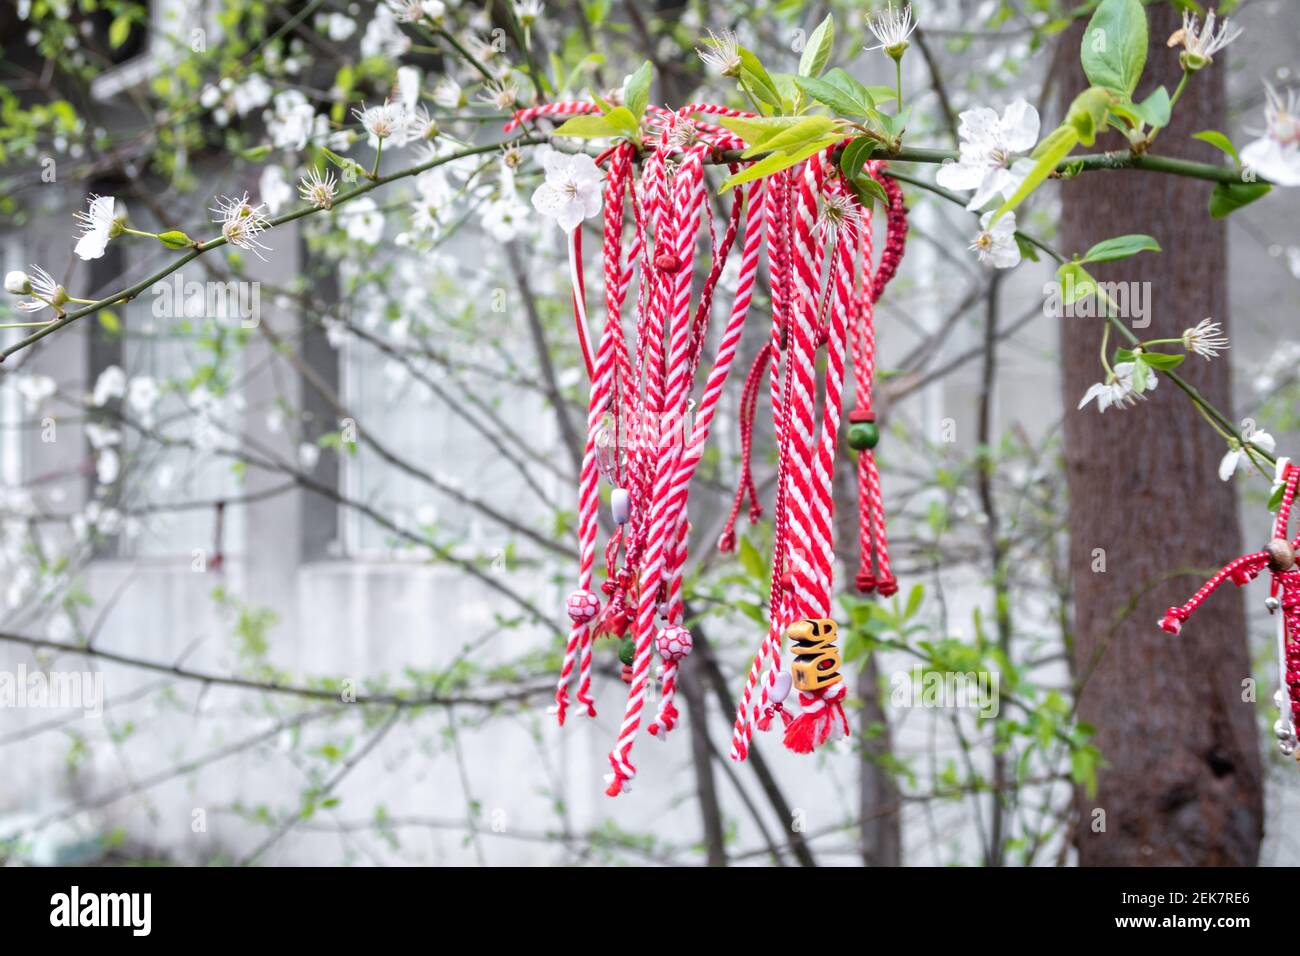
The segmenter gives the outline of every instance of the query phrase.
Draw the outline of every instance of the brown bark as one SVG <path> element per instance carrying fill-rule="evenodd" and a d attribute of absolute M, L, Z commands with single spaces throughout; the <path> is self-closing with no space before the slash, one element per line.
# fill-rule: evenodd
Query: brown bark
<path fill-rule="evenodd" d="M 1168 380 L 1137 407 L 1099 415 L 1095 409 L 1074 410 L 1085 389 L 1102 377 L 1098 357 L 1102 320 L 1065 317 L 1060 324 L 1065 408 L 1065 460 L 1069 495 L 1070 559 L 1075 602 L 1073 658 L 1081 688 L 1078 716 L 1096 727 L 1095 741 L 1105 760 L 1095 797 L 1079 792 L 1076 840 L 1082 865 L 1251 865 L 1257 861 L 1262 829 L 1261 764 L 1252 703 L 1242 701 L 1243 681 L 1251 676 L 1241 591 L 1228 587 L 1215 594 L 1176 638 L 1162 632 L 1156 623 L 1166 607 L 1183 602 L 1201 581 L 1200 570 L 1218 566 L 1241 551 L 1235 489 L 1217 479 L 1216 468 L 1225 444 Z M 1150 327 L 1136 331 L 1141 338 L 1174 337 L 1207 315 L 1228 325 L 1225 224 L 1208 218 L 1206 183 L 1139 172 L 1087 174 L 1062 186 L 1061 251 L 1079 253 L 1100 239 L 1130 233 L 1153 234 L 1165 251 L 1094 269 L 1098 280 L 1150 282 Z M 1195 131 L 1224 126 L 1226 58 L 1220 53 L 1213 67 L 1194 77 L 1157 145 L 1159 153 L 1216 162 L 1213 150 L 1188 138 Z M 1179 78 L 1178 56 L 1163 43 L 1178 26 L 1172 6 L 1149 6 L 1151 48 L 1138 99 L 1159 83 L 1172 92 Z M 1180 371 L 1231 419 L 1229 362 L 1191 358 Z M 1059 59 L 1058 106 L 1063 108 L 1086 84 L 1077 58 L 1082 23 L 1061 39 L 1068 47 Z M 1124 149 L 1113 132 L 1097 143 L 1100 148 Z M 1093 571 L 1098 549 L 1104 549 L 1105 572 Z M 1105 811 L 1105 830 L 1096 831 L 1097 809 Z"/>

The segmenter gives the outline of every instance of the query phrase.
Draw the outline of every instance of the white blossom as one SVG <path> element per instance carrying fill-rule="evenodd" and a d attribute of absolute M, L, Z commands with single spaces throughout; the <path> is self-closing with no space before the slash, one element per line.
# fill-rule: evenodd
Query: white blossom
<path fill-rule="evenodd" d="M 36 374 L 17 376 L 16 387 L 24 401 L 24 405 L 28 414 L 35 412 L 44 401 L 56 393 L 57 387 L 55 380 L 49 376 Z"/>
<path fill-rule="evenodd" d="M 33 264 L 28 275 L 29 294 L 33 295 L 33 299 L 16 303 L 16 308 L 26 312 L 36 312 L 49 307 L 61 312 L 61 307 L 67 300 L 67 292 L 47 271 Z"/>
<path fill-rule="evenodd" d="M 442 77 L 434 86 L 431 94 L 435 103 L 445 109 L 452 110 L 461 108 L 467 103 L 463 89 L 457 81 L 450 77 Z"/>
<path fill-rule="evenodd" d="M 147 422 L 151 419 L 153 409 L 157 402 L 160 394 L 160 390 L 155 379 L 150 376 L 143 375 L 132 378 L 129 382 L 127 390 L 127 403 L 135 413 Z"/>
<path fill-rule="evenodd" d="M 546 175 L 545 181 L 532 194 L 532 204 L 538 211 L 555 220 L 562 228 L 571 233 L 586 218 L 596 215 L 602 207 L 601 175 L 592 158 L 585 154 L 565 154 L 555 150 L 545 154 L 542 160 Z"/>
<path fill-rule="evenodd" d="M 964 111 L 959 115 L 959 159 L 943 164 L 936 173 L 936 180 L 940 185 L 953 190 L 975 190 L 966 208 L 978 210 L 997 197 L 1010 198 L 1034 164 L 1029 159 L 1017 159 L 1015 154 L 1032 149 L 1038 138 L 1040 122 L 1036 109 L 1024 99 L 1017 99 L 1006 107 L 1000 118 L 993 109 L 981 108 Z"/>
<path fill-rule="evenodd" d="M 1213 9 L 1207 13 L 1203 29 L 1199 25 L 1197 16 L 1190 10 L 1184 10 L 1182 28 L 1171 35 L 1167 43 L 1169 47 L 1183 45 L 1184 51 L 1179 58 L 1185 69 L 1196 71 L 1212 63 L 1212 56 L 1240 36 L 1244 30 L 1240 27 L 1233 27 L 1226 16 L 1215 33 L 1216 13 Z"/>
<path fill-rule="evenodd" d="M 543 10 L 543 0 L 512 0 L 516 17 L 521 25 L 525 28 L 529 28 L 541 17 Z"/>
<path fill-rule="evenodd" d="M 375 245 L 382 239 L 385 219 L 374 200 L 366 195 L 341 208 L 341 215 L 346 233 L 350 239 L 368 245 Z"/>
<path fill-rule="evenodd" d="M 317 167 L 313 167 L 302 179 L 298 188 L 300 197 L 320 209 L 331 209 L 336 196 L 337 179 L 332 173 L 326 172 L 323 176 Z"/>
<path fill-rule="evenodd" d="M 98 483 L 102 485 L 111 485 L 118 479 L 121 469 L 121 461 L 118 452 L 111 447 L 99 450 L 96 461 L 96 475 Z"/>
<path fill-rule="evenodd" d="M 901 56 L 908 45 L 908 38 L 916 27 L 911 4 L 907 3 L 900 8 L 896 8 L 891 1 L 883 10 L 868 15 L 867 20 L 868 27 L 879 43 L 875 46 L 864 48 L 868 51 L 882 50 L 892 57 L 897 58 Z"/>
<path fill-rule="evenodd" d="M 1122 362 L 1115 365 L 1111 376 L 1104 382 L 1094 384 L 1087 390 L 1077 407 L 1081 410 L 1090 402 L 1095 400 L 1099 412 L 1103 413 L 1109 407 L 1123 408 L 1145 399 L 1143 392 L 1155 390 L 1158 383 L 1158 376 L 1149 369 L 1145 369 L 1140 389 L 1137 377 L 1137 364 L 1133 362 Z"/>
<path fill-rule="evenodd" d="M 709 38 L 706 49 L 697 48 L 696 52 L 705 66 L 718 75 L 731 77 L 738 76 L 741 70 L 741 58 L 739 52 L 739 42 L 736 34 L 728 29 L 718 34 L 709 29 Z"/>
<path fill-rule="evenodd" d="M 260 258 L 262 251 L 270 251 L 268 247 L 257 238 L 271 225 L 264 213 L 262 204 L 252 205 L 246 192 L 238 199 L 222 196 L 217 197 L 218 205 L 210 210 L 218 214 L 214 221 L 220 224 L 222 233 L 229 243 L 252 252 Z"/>
<path fill-rule="evenodd" d="M 111 400 L 122 398 L 126 394 L 127 379 L 123 370 L 117 364 L 105 367 L 98 377 L 92 393 L 92 404 L 101 408 Z"/>
<path fill-rule="evenodd" d="M 375 9 L 375 15 L 368 24 L 360 45 L 360 50 L 363 57 L 379 56 L 395 59 L 405 55 L 410 49 L 412 41 L 401 29 L 392 11 L 386 6 L 381 6 Z"/>
<path fill-rule="evenodd" d="M 1015 237 L 1016 227 L 1015 212 L 1009 212 L 1002 216 L 997 222 L 990 225 L 993 213 L 984 213 L 980 221 L 981 229 L 968 248 L 977 253 L 980 263 L 1001 269 L 1013 267 L 1019 264 L 1022 256 Z"/>
<path fill-rule="evenodd" d="M 1264 135 L 1244 147 L 1240 154 L 1243 165 L 1276 184 L 1287 187 L 1300 185 L 1300 117 L 1297 113 L 1297 98 L 1294 90 L 1287 91 L 1285 102 L 1271 85 L 1265 84 L 1266 94 L 1265 114 L 1267 125 Z"/>
<path fill-rule="evenodd" d="M 408 122 L 406 111 L 401 103 L 386 100 L 382 105 L 360 109 L 352 111 L 369 135 L 371 148 L 377 147 L 383 140 L 394 139 L 394 145 L 400 146 L 404 143 Z"/>
<path fill-rule="evenodd" d="M 1245 446 L 1270 454 L 1274 451 L 1276 444 L 1275 439 L 1268 432 L 1258 429 L 1255 422 L 1250 419 L 1244 419 L 1241 428 L 1241 442 L 1231 438 L 1229 451 L 1222 457 L 1218 473 L 1221 480 L 1228 481 L 1239 468 L 1249 471 L 1251 467 L 1251 461 Z"/>
<path fill-rule="evenodd" d="M 272 165 L 265 168 L 262 173 L 259 180 L 259 192 L 270 213 L 274 215 L 287 203 L 293 198 L 294 191 L 289 184 L 281 167 Z"/>
<path fill-rule="evenodd" d="M 1207 360 L 1217 357 L 1220 351 L 1229 349 L 1229 339 L 1222 331 L 1221 324 L 1208 317 L 1183 332 L 1182 341 L 1185 348 Z"/>
<path fill-rule="evenodd" d="M 271 109 L 262 115 L 274 148 L 298 151 L 304 149 L 308 142 L 328 135 L 328 119 L 322 114 L 318 114 L 312 104 L 300 90 L 292 89 L 275 94 Z"/>
<path fill-rule="evenodd" d="M 78 211 L 74 215 L 82 230 L 74 251 L 77 256 L 83 260 L 98 259 L 104 255 L 108 241 L 120 232 L 122 220 L 126 217 L 124 213 L 115 216 L 114 209 L 115 199 L 111 196 L 100 196 L 92 194 L 89 198 L 89 211 Z"/>

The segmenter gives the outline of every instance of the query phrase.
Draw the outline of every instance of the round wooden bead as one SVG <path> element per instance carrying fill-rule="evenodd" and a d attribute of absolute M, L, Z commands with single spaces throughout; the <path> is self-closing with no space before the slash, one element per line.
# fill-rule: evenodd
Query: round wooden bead
<path fill-rule="evenodd" d="M 1269 556 L 1269 567 L 1272 572 L 1279 573 L 1294 569 L 1296 562 L 1296 555 L 1289 542 L 1281 538 L 1275 538 L 1270 541 L 1265 549 Z"/>

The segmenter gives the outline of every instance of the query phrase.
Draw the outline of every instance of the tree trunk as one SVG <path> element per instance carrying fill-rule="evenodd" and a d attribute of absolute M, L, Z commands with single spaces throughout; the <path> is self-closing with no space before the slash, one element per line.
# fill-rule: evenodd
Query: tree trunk
<path fill-rule="evenodd" d="M 1077 844 L 1082 865 L 1254 865 L 1262 834 L 1261 763 L 1253 703 L 1244 700 L 1244 683 L 1251 675 L 1242 593 L 1232 587 L 1221 588 L 1175 638 L 1156 624 L 1167 606 L 1180 604 L 1200 585 L 1204 569 L 1215 568 L 1241 552 L 1235 489 L 1215 474 L 1225 444 L 1167 379 L 1137 407 L 1098 414 L 1095 408 L 1074 409 L 1087 387 L 1103 377 L 1098 357 L 1102 320 L 1064 317 L 1060 323 L 1065 414 L 1065 458 L 1069 497 L 1070 557 L 1075 603 L 1073 652 L 1080 718 L 1096 727 L 1095 741 L 1104 759 L 1095 796 L 1078 793 Z M 1067 254 L 1081 253 L 1098 240 L 1129 233 L 1153 234 L 1164 250 L 1094 270 L 1099 281 L 1147 283 L 1150 326 L 1135 330 L 1142 339 L 1174 337 L 1207 315 L 1227 324 L 1226 227 L 1207 216 L 1208 185 L 1194 180 L 1134 171 L 1088 173 L 1062 186 L 1060 249 Z M 1188 138 L 1194 131 L 1224 127 L 1226 58 L 1220 53 L 1213 66 L 1193 77 L 1156 149 L 1159 153 L 1215 162 L 1215 151 Z M 1173 91 L 1180 74 L 1177 55 L 1164 42 L 1179 25 L 1171 5 L 1152 5 L 1149 64 L 1136 96 L 1143 97 L 1158 83 Z M 1229 363 L 1191 358 L 1180 371 L 1231 419 Z M 1086 85 L 1077 56 L 1083 32 L 1082 22 L 1065 35 L 1057 69 L 1058 106 L 1062 108 Z M 1100 149 L 1125 149 L 1112 132 L 1097 143 Z M 1262 523 L 1251 528 L 1254 538 L 1266 534 Z"/>

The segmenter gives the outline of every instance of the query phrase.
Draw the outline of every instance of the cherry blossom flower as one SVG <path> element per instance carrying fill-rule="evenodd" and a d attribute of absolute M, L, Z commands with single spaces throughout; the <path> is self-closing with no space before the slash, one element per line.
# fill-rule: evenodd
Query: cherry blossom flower
<path fill-rule="evenodd" d="M 1095 400 L 1100 413 L 1111 407 L 1123 408 L 1135 404 L 1139 400 L 1146 400 L 1142 392 L 1155 390 L 1158 383 L 1158 376 L 1149 370 L 1145 370 L 1145 375 L 1139 386 L 1137 378 L 1137 364 L 1133 362 L 1122 362 L 1115 365 L 1111 376 L 1104 382 L 1093 384 L 1086 392 L 1076 408 L 1082 409 L 1090 402 Z"/>
<path fill-rule="evenodd" d="M 386 5 L 398 22 L 405 23 L 415 23 L 424 18 L 424 10 L 421 0 L 387 0 Z"/>
<path fill-rule="evenodd" d="M 543 11 L 543 0 L 514 0 L 513 4 L 516 17 L 521 25 L 526 29 L 532 26 L 540 17 Z"/>
<path fill-rule="evenodd" d="M 89 198 L 89 211 L 78 211 L 74 215 L 83 231 L 73 251 L 82 260 L 100 259 L 104 255 L 108 241 L 121 234 L 123 221 L 126 219 L 124 211 L 114 212 L 115 200 L 113 196 L 100 196 L 92 194 Z"/>
<path fill-rule="evenodd" d="M 868 27 L 877 40 L 879 45 L 865 48 L 866 51 L 882 50 L 895 59 L 901 57 L 908 45 L 908 38 L 916 27 L 911 4 L 907 3 L 898 9 L 890 2 L 884 9 L 868 15 L 867 20 Z"/>
<path fill-rule="evenodd" d="M 1244 147 L 1240 154 L 1243 165 L 1278 185 L 1287 187 L 1300 185 L 1300 116 L 1297 112 L 1297 98 L 1294 90 L 1287 91 L 1285 102 L 1272 86 L 1265 84 L 1267 100 L 1265 106 L 1267 128 L 1263 136 Z"/>
<path fill-rule="evenodd" d="M 841 228 L 847 227 L 854 234 L 862 227 L 863 217 L 862 209 L 853 197 L 843 192 L 825 194 L 817 219 L 817 227 L 820 235 L 824 237 L 834 237 Z"/>
<path fill-rule="evenodd" d="M 450 77 L 444 77 L 434 84 L 432 92 L 433 100 L 437 105 L 449 110 L 458 109 L 466 105 L 467 101 L 463 90 L 460 84 Z"/>
<path fill-rule="evenodd" d="M 38 266 L 31 265 L 31 272 L 27 275 L 26 294 L 31 294 L 33 299 L 16 303 L 16 309 L 33 313 L 49 307 L 61 312 L 62 305 L 68 301 L 68 295 L 65 289 L 45 270 Z"/>
<path fill-rule="evenodd" d="M 484 88 L 480 95 L 479 99 L 501 111 L 509 111 L 514 109 L 518 96 L 518 87 L 506 79 L 485 84 Z"/>
<path fill-rule="evenodd" d="M 263 117 L 273 146 L 278 149 L 297 151 L 303 150 L 309 141 L 326 136 L 329 132 L 327 118 L 322 114 L 318 114 L 312 104 L 300 90 L 290 89 L 276 94 L 272 102 L 272 108 L 264 113 Z"/>
<path fill-rule="evenodd" d="M 368 245 L 376 245 L 383 236 L 385 217 L 374 200 L 367 196 L 357 199 L 341 208 L 341 214 L 346 232 L 350 239 Z"/>
<path fill-rule="evenodd" d="M 1182 45 L 1184 49 L 1179 60 L 1186 70 L 1195 72 L 1212 63 L 1212 56 L 1225 47 L 1243 33 L 1243 28 L 1233 27 L 1226 16 L 1215 33 L 1216 13 L 1213 9 L 1207 13 L 1203 29 L 1199 25 L 1196 15 L 1190 10 L 1183 10 L 1183 26 L 1168 39 L 1167 46 L 1172 47 Z"/>
<path fill-rule="evenodd" d="M 110 365 L 101 372 L 96 381 L 91 398 L 92 404 L 98 407 L 102 407 L 110 401 L 122 398 L 126 394 L 127 380 L 124 371 L 118 365 Z"/>
<path fill-rule="evenodd" d="M 259 192 L 270 213 L 275 214 L 287 203 L 292 199 L 294 191 L 287 181 L 283 170 L 278 166 L 267 166 L 259 178 Z"/>
<path fill-rule="evenodd" d="M 1273 452 L 1276 446 L 1275 439 L 1268 432 L 1258 429 L 1255 422 L 1250 419 L 1244 419 L 1241 428 L 1241 442 L 1230 438 L 1230 447 L 1221 460 L 1218 473 L 1221 480 L 1228 481 L 1244 464 L 1244 470 L 1249 471 L 1251 467 L 1251 460 L 1246 448 L 1256 449 L 1269 454 Z"/>
<path fill-rule="evenodd" d="M 741 60 L 739 52 L 739 42 L 737 36 L 733 31 L 725 30 L 718 34 L 709 29 L 708 49 L 696 49 L 699 57 L 708 69 L 721 76 L 732 77 L 739 76 L 741 69 Z"/>
<path fill-rule="evenodd" d="M 1182 336 L 1182 341 L 1185 348 L 1207 360 L 1217 357 L 1220 351 L 1229 349 L 1229 339 L 1222 331 L 1221 324 L 1207 317 L 1192 327 L 1185 330 Z"/>
<path fill-rule="evenodd" d="M 993 109 L 979 108 L 961 112 L 959 120 L 959 159 L 943 164 L 936 174 L 937 183 L 949 189 L 975 191 L 966 208 L 974 210 L 980 209 L 997 197 L 1010 198 L 1034 164 L 1029 159 L 1016 159 L 1014 154 L 1032 149 L 1039 135 L 1040 119 L 1036 109 L 1024 99 L 1017 99 L 1006 107 L 1000 118 Z"/>
<path fill-rule="evenodd" d="M 314 167 L 301 180 L 298 189 L 300 197 L 318 208 L 331 209 L 336 196 L 337 179 L 333 174 L 328 172 L 322 175 L 318 168 Z"/>
<path fill-rule="evenodd" d="M 257 237 L 271 226 L 260 203 L 255 206 L 251 204 L 247 192 L 238 199 L 222 196 L 217 197 L 217 206 L 210 210 L 218 215 L 214 221 L 220 224 L 222 234 L 229 243 L 249 251 L 262 258 L 262 251 L 269 251 L 269 247 L 262 243 Z"/>
<path fill-rule="evenodd" d="M 58 389 L 54 379 L 45 375 L 33 374 L 19 376 L 16 381 L 17 390 L 23 399 L 25 408 L 28 414 L 34 413 L 45 400 L 53 396 Z"/>
<path fill-rule="evenodd" d="M 361 109 L 352 111 L 370 135 L 370 144 L 373 149 L 382 141 L 397 137 L 396 145 L 402 145 L 407 123 L 406 109 L 400 103 L 386 100 L 382 105 L 367 108 L 363 105 Z"/>
<path fill-rule="evenodd" d="M 586 218 L 596 215 L 602 207 L 602 187 L 600 173 L 592 158 L 585 154 L 567 154 L 552 150 L 544 154 L 542 161 L 546 174 L 545 180 L 532 194 L 532 204 L 536 210 L 553 219 L 567 232 L 571 233 Z"/>
<path fill-rule="evenodd" d="M 1021 254 L 1015 235 L 1017 226 L 1014 212 L 1008 212 L 990 226 L 993 214 L 989 212 L 980 217 L 981 231 L 976 235 L 969 248 L 977 253 L 981 263 L 998 269 L 1014 267 L 1021 261 Z"/>
<path fill-rule="evenodd" d="M 394 60 L 406 54 L 411 49 L 412 39 L 403 32 L 390 8 L 386 6 L 380 6 L 375 9 L 375 14 L 368 24 L 360 45 L 362 57 L 381 56 Z"/>

